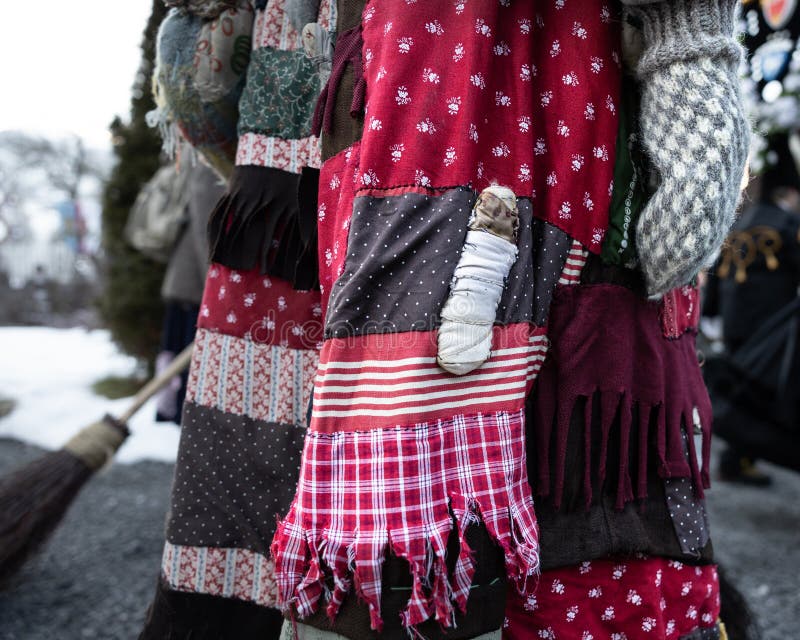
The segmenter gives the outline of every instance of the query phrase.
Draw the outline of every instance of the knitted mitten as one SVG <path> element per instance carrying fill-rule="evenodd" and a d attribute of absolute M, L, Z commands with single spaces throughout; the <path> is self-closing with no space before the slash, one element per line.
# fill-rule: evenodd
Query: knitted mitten
<path fill-rule="evenodd" d="M 438 363 L 444 370 L 457 375 L 463 375 L 476 369 L 490 357 L 493 326 L 507 276 L 517 257 L 516 237 L 518 224 L 516 199 L 512 191 L 506 187 L 490 186 L 480 194 L 473 209 L 463 250 L 455 270 L 450 294 L 441 313 L 442 322 L 438 334 Z"/>
<path fill-rule="evenodd" d="M 741 51 L 733 36 L 736 0 L 666 0 L 648 3 L 641 0 L 625 0 L 630 15 L 642 24 L 644 49 L 637 68 L 637 75 L 642 84 L 641 119 L 642 140 L 659 178 L 657 190 L 642 212 L 637 227 L 636 244 L 649 295 L 656 296 L 688 282 L 707 264 L 722 244 L 734 220 L 749 143 L 749 127 L 744 115 L 737 77 Z"/>

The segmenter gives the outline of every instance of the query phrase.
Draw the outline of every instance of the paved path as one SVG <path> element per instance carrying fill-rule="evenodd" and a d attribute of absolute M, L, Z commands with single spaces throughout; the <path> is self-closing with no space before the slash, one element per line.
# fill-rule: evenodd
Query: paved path
<path fill-rule="evenodd" d="M 135 640 L 143 622 L 145 610 L 154 592 L 163 542 L 165 513 L 167 509 L 173 465 L 149 462 L 137 464 L 112 466 L 91 480 L 78 497 L 43 554 L 31 561 L 5 593 L 0 593 L 0 640 Z M 17 465 L 42 454 L 41 449 L 0 438 L 0 475 Z"/>
<path fill-rule="evenodd" d="M 131 640 L 136 637 L 153 590 L 160 560 L 172 467 L 158 462 L 114 466 L 92 480 L 77 500 L 45 552 L 29 564 L 9 590 L 0 595 L 0 640 L 79 640 L 90 637 L 105 640 Z M 767 491 L 717 483 L 709 496 L 716 553 L 760 617 L 764 640 L 794 640 L 800 633 L 800 475 L 764 466 L 775 475 L 775 485 Z M 0 439 L 0 474 L 25 461 L 42 454 L 39 449 L 13 441 Z"/>
<path fill-rule="evenodd" d="M 729 576 L 744 595 L 759 620 L 764 640 L 800 640 L 800 474 L 760 463 L 760 467 L 772 475 L 774 479 L 773 486 L 763 489 L 712 481 L 712 489 L 708 495 L 712 538 L 717 559 L 727 570 Z"/>

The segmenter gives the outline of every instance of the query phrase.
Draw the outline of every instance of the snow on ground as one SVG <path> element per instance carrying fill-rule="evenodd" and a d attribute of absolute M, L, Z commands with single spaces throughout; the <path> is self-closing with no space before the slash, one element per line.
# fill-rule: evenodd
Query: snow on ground
<path fill-rule="evenodd" d="M 118 415 L 129 405 L 130 399 L 109 400 L 93 393 L 90 386 L 97 380 L 109 375 L 128 376 L 136 370 L 136 360 L 123 354 L 114 346 L 107 331 L 76 329 L 59 329 L 40 327 L 0 327 L 0 396 L 6 396 L 16 401 L 16 407 L 8 416 L 0 419 L 0 436 L 12 437 L 49 449 L 58 449 L 77 431 L 107 413 Z M 126 463 L 147 459 L 169 462 L 175 460 L 180 429 L 171 423 L 155 423 L 155 404 L 152 399 L 129 423 L 132 434 L 117 454 L 116 461 Z"/>

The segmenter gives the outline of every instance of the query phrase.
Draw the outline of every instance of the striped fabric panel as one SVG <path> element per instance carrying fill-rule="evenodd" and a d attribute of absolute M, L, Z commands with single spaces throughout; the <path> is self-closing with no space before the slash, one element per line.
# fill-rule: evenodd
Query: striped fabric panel
<path fill-rule="evenodd" d="M 532 331 L 526 323 L 494 328 L 493 349 L 490 359 L 474 372 L 464 376 L 455 376 L 441 369 L 436 362 L 436 336 L 434 332 L 415 332 L 364 336 L 355 338 L 330 340 L 325 343 L 314 387 L 314 406 L 311 429 L 324 432 L 381 428 L 450 418 L 454 415 L 519 410 L 546 356 L 548 344 L 543 328 Z"/>
<path fill-rule="evenodd" d="M 558 285 L 574 285 L 580 282 L 581 273 L 588 257 L 588 252 L 579 241 L 573 240 L 572 246 L 567 257 L 567 260 L 558 281 Z"/>
<path fill-rule="evenodd" d="M 257 12 L 254 28 L 253 48 L 268 47 L 289 51 L 302 48 L 300 33 L 295 29 L 286 12 L 287 0 L 270 0 L 265 10 Z M 320 0 L 317 22 L 326 30 L 335 29 L 337 11 L 336 0 Z"/>
<path fill-rule="evenodd" d="M 273 423 L 305 425 L 308 405 L 318 362 L 318 353 L 314 350 L 303 350 L 271 345 L 260 344 L 254 341 L 198 328 L 187 388 L 186 399 L 198 405 Z"/>
<path fill-rule="evenodd" d="M 275 607 L 277 593 L 272 560 L 261 554 L 245 549 L 186 546 L 172 544 L 167 542 L 163 551 L 161 572 L 166 582 L 172 590 L 239 599 L 264 606 Z"/>
<path fill-rule="evenodd" d="M 239 138 L 236 157 L 236 165 L 254 165 L 274 168 L 293 173 L 301 173 L 303 167 L 310 167 L 317 168 L 321 165 L 320 144 L 318 138 L 311 136 L 297 140 L 279 138 L 251 132 L 245 132 Z"/>

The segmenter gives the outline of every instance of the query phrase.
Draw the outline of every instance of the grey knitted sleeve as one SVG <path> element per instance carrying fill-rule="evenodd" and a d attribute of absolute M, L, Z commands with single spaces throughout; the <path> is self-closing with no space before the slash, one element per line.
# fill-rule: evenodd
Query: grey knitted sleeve
<path fill-rule="evenodd" d="M 642 85 L 640 127 L 644 146 L 658 175 L 657 190 L 641 214 L 636 230 L 636 246 L 650 296 L 656 296 L 690 281 L 718 250 L 734 220 L 749 143 L 749 126 L 744 114 L 737 76 L 741 50 L 733 36 L 736 0 L 666 0 L 646 3 L 639 0 L 626 0 L 626 10 L 642 23 L 644 49 L 637 67 L 637 75 Z"/>

